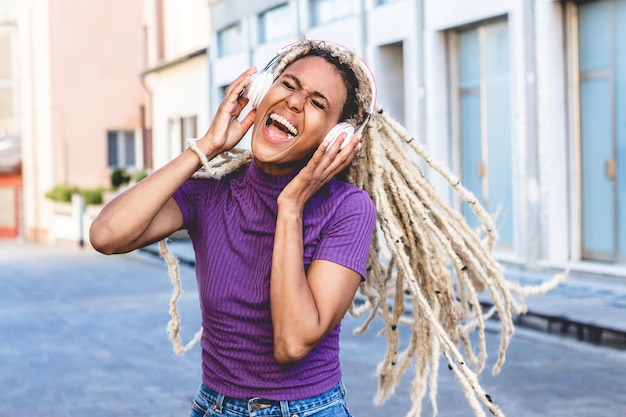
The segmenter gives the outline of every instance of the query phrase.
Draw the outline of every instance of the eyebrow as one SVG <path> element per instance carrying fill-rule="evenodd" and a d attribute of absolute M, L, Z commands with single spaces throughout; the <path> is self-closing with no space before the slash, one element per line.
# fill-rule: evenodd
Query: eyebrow
<path fill-rule="evenodd" d="M 289 74 L 284 74 L 284 77 L 290 79 L 297 85 L 299 89 L 304 89 L 301 82 L 296 76 Z M 327 97 L 322 94 L 321 92 L 317 91 L 313 91 L 312 90 L 311 95 L 317 98 L 324 100 L 327 104 L 327 105 L 330 103 Z"/>

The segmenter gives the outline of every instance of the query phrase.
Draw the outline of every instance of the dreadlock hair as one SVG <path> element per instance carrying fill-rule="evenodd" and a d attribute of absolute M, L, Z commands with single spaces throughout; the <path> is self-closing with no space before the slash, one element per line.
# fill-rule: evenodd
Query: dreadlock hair
<path fill-rule="evenodd" d="M 387 341 L 387 353 L 378 367 L 379 381 L 375 404 L 381 404 L 392 395 L 401 377 L 414 360 L 415 376 L 411 393 L 413 404 L 407 416 L 416 417 L 421 414 L 422 402 L 428 391 L 435 415 L 437 411 L 437 379 L 441 354 L 445 357 L 476 416 L 485 417 L 484 407 L 495 416 L 505 416 L 480 385 L 478 378 L 486 363 L 486 321 L 497 314 L 501 327 L 498 357 L 492 371 L 498 373 L 506 358 L 506 350 L 514 331 L 514 317 L 526 311 L 524 297 L 549 291 L 564 280 L 566 274 L 558 274 L 538 287 L 523 287 L 505 279 L 502 267 L 491 253 L 498 236 L 494 221 L 477 199 L 444 164 L 432 159 L 426 149 L 410 136 L 399 123 L 376 106 L 363 133 L 361 151 L 344 173 L 346 180 L 367 192 L 377 208 L 377 223 L 368 258 L 367 277 L 348 312 L 352 315 L 366 318 L 356 333 L 364 333 L 377 316 L 385 320 L 383 332 Z M 281 53 L 273 67 L 274 79 L 293 62 L 305 56 L 315 55 L 323 57 L 337 67 L 346 84 L 349 94 L 343 120 L 356 124 L 366 120 L 374 86 L 353 52 L 329 42 L 304 40 Z M 253 155 L 248 151 L 234 149 L 209 162 L 191 138 L 187 143 L 198 155 L 204 167 L 193 176 L 219 178 L 249 164 Z M 482 225 L 480 229 L 473 230 L 459 212 L 453 209 L 439 196 L 418 165 L 419 159 L 443 177 L 460 198 L 470 206 Z M 175 290 L 170 303 L 171 320 L 168 325 L 175 352 L 184 353 L 199 337 L 199 333 L 184 347 L 177 332 L 180 324 L 176 308 L 180 285 L 176 260 L 169 252 L 165 241 L 160 241 L 161 253 L 168 263 Z M 408 336 L 408 345 L 402 352 L 398 352 L 402 329 Z M 478 332 L 478 352 L 476 356 L 470 337 L 471 332 Z M 492 302 L 480 301 L 478 294 L 486 291 Z M 412 315 L 404 310 L 411 304 Z"/>

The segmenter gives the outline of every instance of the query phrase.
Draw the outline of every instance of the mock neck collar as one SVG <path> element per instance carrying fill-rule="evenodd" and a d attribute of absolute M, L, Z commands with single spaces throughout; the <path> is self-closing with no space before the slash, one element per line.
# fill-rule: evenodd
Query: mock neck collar
<path fill-rule="evenodd" d="M 253 157 L 247 170 L 246 177 L 251 183 L 261 191 L 274 192 L 280 193 L 284 188 L 297 174 L 299 170 L 284 174 L 275 175 L 264 172 L 256 163 Z"/>

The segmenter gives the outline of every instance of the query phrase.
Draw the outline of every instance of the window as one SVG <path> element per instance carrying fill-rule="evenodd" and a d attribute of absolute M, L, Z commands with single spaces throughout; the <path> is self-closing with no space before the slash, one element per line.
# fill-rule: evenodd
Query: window
<path fill-rule="evenodd" d="M 238 23 L 228 27 L 218 32 L 217 37 L 217 49 L 218 57 L 222 57 L 238 53 L 244 50 L 244 40 L 241 25 Z"/>
<path fill-rule="evenodd" d="M 462 178 L 465 185 L 481 202 L 488 212 L 497 214 L 496 223 L 500 236 L 499 243 L 505 246 L 512 246 L 513 242 L 512 166 L 511 145 L 509 58 L 508 22 L 497 22 L 458 32 L 458 84 L 457 88 L 461 166 Z M 472 226 L 478 226 L 477 221 L 468 204 L 463 202 L 463 212 Z"/>
<path fill-rule="evenodd" d="M 311 8 L 311 23 L 313 26 L 318 25 L 349 16 L 354 12 L 352 0 L 311 0 L 310 6 Z"/>
<path fill-rule="evenodd" d="M 135 165 L 135 136 L 134 131 L 128 130 L 123 130 L 121 131 L 108 131 L 107 134 L 108 156 L 108 164 L 109 168 L 133 168 Z"/>
<path fill-rule="evenodd" d="M 266 11 L 259 16 L 259 38 L 261 43 L 264 43 L 280 39 L 288 36 L 292 28 L 289 4 L 286 3 Z"/>
<path fill-rule="evenodd" d="M 181 149 L 185 149 L 187 147 L 186 140 L 190 138 L 197 138 L 197 116 L 193 115 L 194 116 L 180 117 L 181 142 Z"/>
<path fill-rule="evenodd" d="M 584 3 L 578 6 L 578 56 L 577 69 L 579 82 L 580 142 L 582 221 L 582 257 L 607 261 L 626 261 L 626 110 L 626 58 L 623 49 L 626 39 L 626 32 L 619 23 L 626 19 L 626 0 L 604 0 Z"/>

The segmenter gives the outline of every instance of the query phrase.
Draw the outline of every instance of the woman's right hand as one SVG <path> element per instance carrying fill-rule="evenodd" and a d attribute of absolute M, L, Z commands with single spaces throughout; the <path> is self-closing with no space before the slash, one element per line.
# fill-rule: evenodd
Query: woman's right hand
<path fill-rule="evenodd" d="M 253 124 L 256 111 L 256 109 L 252 109 L 240 122 L 238 119 L 243 109 L 249 101 L 242 93 L 245 88 L 249 86 L 253 75 L 256 71 L 256 67 L 251 67 L 234 80 L 228 88 L 222 101 L 208 130 L 203 137 L 198 140 L 197 145 L 201 149 L 211 158 L 236 146 Z"/>
<path fill-rule="evenodd" d="M 95 249 L 106 254 L 127 252 L 164 238 L 183 226 L 183 218 L 180 209 L 172 196 L 175 192 L 199 167 L 199 161 L 197 155 L 190 151 L 186 151 L 129 189 L 119 195 L 105 206 L 90 227 L 90 241 Z M 249 100 L 240 94 L 243 89 L 248 86 L 256 69 L 251 68 L 242 74 L 230 85 L 210 127 L 207 132 L 196 144 L 207 156 L 209 160 L 221 153 L 231 149 L 238 143 L 253 124 L 255 113 L 253 109 L 241 122 L 237 119 Z"/>

